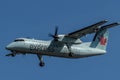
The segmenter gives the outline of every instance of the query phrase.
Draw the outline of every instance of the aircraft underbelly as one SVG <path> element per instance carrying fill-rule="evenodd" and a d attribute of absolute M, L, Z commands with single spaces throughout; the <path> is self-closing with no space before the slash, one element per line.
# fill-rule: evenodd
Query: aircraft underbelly
<path fill-rule="evenodd" d="M 98 50 L 94 49 L 88 49 L 90 48 L 86 49 L 77 49 L 79 50 L 73 49 L 71 50 L 72 56 L 69 56 L 69 51 L 66 50 L 64 51 L 65 50 L 59 51 L 48 52 L 44 51 L 39 54 L 45 55 L 58 57 L 71 58 L 80 58 L 92 56 L 101 55 L 105 53 L 105 51 Z"/>

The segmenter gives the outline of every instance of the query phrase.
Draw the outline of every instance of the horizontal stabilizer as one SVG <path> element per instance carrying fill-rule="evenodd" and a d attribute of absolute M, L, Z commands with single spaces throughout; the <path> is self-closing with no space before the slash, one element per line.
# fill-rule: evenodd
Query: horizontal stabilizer
<path fill-rule="evenodd" d="M 108 29 L 109 28 L 114 27 L 120 25 L 120 23 L 116 22 L 117 23 L 111 23 L 113 24 L 106 25 L 100 28 L 100 30 Z"/>

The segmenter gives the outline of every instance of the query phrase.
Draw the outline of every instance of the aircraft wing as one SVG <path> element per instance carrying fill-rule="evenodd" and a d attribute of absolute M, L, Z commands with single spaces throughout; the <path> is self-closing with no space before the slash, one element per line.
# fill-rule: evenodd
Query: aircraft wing
<path fill-rule="evenodd" d="M 86 34 L 90 34 L 96 32 L 96 30 L 98 30 L 100 26 L 106 23 L 107 21 L 108 20 L 105 20 L 101 21 L 92 25 L 88 26 L 88 27 L 75 31 L 66 35 L 66 37 L 75 38 L 79 38 L 85 36 Z"/>

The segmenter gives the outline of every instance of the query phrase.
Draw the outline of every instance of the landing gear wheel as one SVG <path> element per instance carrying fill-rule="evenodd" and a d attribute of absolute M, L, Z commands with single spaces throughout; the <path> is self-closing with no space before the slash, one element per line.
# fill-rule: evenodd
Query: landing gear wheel
<path fill-rule="evenodd" d="M 15 54 L 11 54 L 12 57 L 15 57 Z"/>
<path fill-rule="evenodd" d="M 73 53 L 69 53 L 69 56 L 72 57 L 73 55 Z"/>
<path fill-rule="evenodd" d="M 40 62 L 39 65 L 40 67 L 44 67 L 45 65 L 45 63 L 44 62 Z"/>

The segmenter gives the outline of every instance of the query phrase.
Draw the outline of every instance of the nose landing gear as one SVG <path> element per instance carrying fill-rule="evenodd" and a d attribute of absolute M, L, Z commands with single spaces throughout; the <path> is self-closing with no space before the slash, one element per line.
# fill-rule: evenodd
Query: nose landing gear
<path fill-rule="evenodd" d="M 12 53 L 6 55 L 6 56 L 10 56 L 15 57 L 16 56 L 16 52 L 15 51 L 11 51 Z"/>

